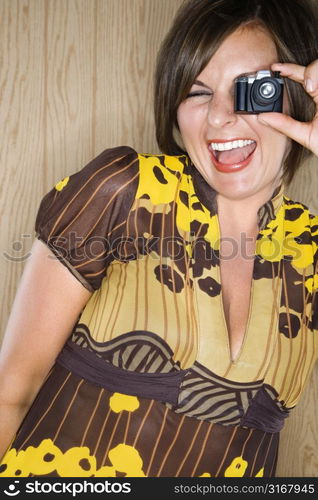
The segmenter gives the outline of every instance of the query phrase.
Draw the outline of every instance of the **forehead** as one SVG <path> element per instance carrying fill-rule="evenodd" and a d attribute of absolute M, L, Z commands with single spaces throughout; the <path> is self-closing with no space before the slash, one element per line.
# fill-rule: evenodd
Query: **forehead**
<path fill-rule="evenodd" d="M 269 33 L 263 28 L 259 26 L 245 26 L 237 29 L 224 40 L 207 65 L 200 74 L 209 77 L 217 78 L 222 76 L 224 77 L 228 76 L 232 78 L 243 73 L 250 73 L 262 69 L 268 69 L 271 64 L 278 61 L 278 57 L 275 44 Z"/>

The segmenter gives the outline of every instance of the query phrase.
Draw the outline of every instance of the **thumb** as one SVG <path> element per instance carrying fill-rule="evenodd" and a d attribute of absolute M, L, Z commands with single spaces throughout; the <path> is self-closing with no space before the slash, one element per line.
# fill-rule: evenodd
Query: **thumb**
<path fill-rule="evenodd" d="M 306 140 L 308 137 L 309 129 L 309 124 L 300 122 L 287 115 L 280 113 L 262 113 L 258 115 L 258 120 L 261 124 L 269 126 L 306 147 Z"/>

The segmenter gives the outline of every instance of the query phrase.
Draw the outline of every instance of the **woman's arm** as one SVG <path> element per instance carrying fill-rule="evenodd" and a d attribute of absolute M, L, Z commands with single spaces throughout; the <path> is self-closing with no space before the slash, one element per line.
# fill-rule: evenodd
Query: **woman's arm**
<path fill-rule="evenodd" d="M 54 363 L 55 359 L 71 332 L 81 311 L 89 299 L 92 293 L 86 289 L 56 257 L 44 243 L 36 239 L 33 244 L 30 258 L 26 264 L 16 295 L 6 329 L 0 353 L 0 458 L 5 453 L 46 376 Z"/>

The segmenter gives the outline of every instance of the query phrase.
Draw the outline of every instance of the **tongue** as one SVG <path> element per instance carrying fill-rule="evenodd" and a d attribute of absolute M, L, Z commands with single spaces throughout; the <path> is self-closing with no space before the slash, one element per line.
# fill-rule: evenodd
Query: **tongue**
<path fill-rule="evenodd" d="M 236 148 L 228 151 L 221 151 L 216 153 L 217 160 L 221 163 L 226 164 L 235 164 L 243 161 L 255 151 L 256 145 L 257 144 L 253 143 L 246 146 L 240 148 Z"/>

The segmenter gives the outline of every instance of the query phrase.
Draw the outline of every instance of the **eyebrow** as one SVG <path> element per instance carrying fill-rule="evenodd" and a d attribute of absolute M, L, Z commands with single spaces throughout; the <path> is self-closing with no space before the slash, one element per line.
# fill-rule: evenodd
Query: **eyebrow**
<path fill-rule="evenodd" d="M 201 81 L 199 80 L 195 80 L 193 83 L 193 85 L 196 85 L 201 86 L 206 88 L 210 88 L 208 86 Z"/>
<path fill-rule="evenodd" d="M 193 85 L 196 85 L 201 86 L 206 88 L 210 88 L 209 86 L 205 84 L 201 81 L 196 79 L 193 83 Z M 235 78 L 245 77 L 251 74 L 250 72 L 245 72 L 247 73 L 243 73 L 236 76 Z"/>
<path fill-rule="evenodd" d="M 252 73 L 251 72 L 249 73 L 243 73 L 236 76 L 235 78 L 247 77 L 248 76 Z"/>

